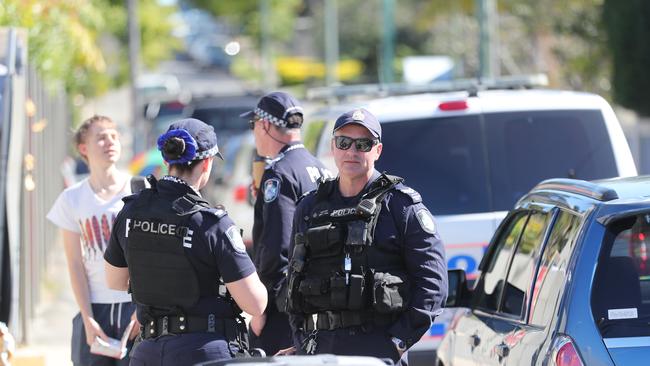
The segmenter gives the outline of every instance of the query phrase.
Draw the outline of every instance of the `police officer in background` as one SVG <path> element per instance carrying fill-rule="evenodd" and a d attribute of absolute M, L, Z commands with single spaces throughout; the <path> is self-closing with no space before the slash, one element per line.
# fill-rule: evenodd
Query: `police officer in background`
<path fill-rule="evenodd" d="M 286 276 L 288 260 L 288 251 L 296 202 L 305 193 L 315 189 L 320 178 L 331 176 L 322 163 L 309 153 L 301 142 L 301 128 L 303 121 L 303 109 L 291 95 L 283 92 L 272 92 L 262 97 L 254 110 L 240 116 L 249 119 L 250 127 L 253 131 L 257 154 L 267 158 L 268 163 L 262 176 L 254 210 L 253 243 L 254 252 L 253 257 L 258 272 L 269 293 L 269 303 L 263 315 L 253 317 L 250 323 L 251 345 L 264 349 L 269 356 L 292 344 L 291 331 L 286 313 L 279 312 L 275 300 L 285 303 L 280 295 L 280 288 Z"/>
<path fill-rule="evenodd" d="M 125 205 L 116 218 L 109 245 L 104 255 L 108 287 L 124 290 L 129 288 L 137 305 L 137 318 L 141 325 L 141 341 L 132 352 L 130 365 L 187 365 L 210 360 L 228 359 L 240 355 L 246 346 L 246 328 L 240 315 L 241 309 L 252 315 L 261 315 L 267 304 L 267 294 L 246 251 L 238 228 L 231 220 L 222 206 L 211 208 L 198 191 L 208 183 L 215 155 L 221 158 L 213 128 L 198 119 L 183 119 L 172 124 L 158 140 L 158 147 L 169 166 L 170 174 L 157 181 L 151 176 L 152 187 L 124 199 Z M 221 284 L 220 277 L 225 284 L 225 290 Z"/>
<path fill-rule="evenodd" d="M 297 331 L 296 347 L 299 353 L 373 356 L 407 364 L 406 350 L 421 338 L 441 311 L 447 295 L 447 271 L 443 244 L 437 232 L 435 222 L 429 210 L 422 204 L 420 194 L 402 183 L 402 178 L 378 173 L 373 166 L 382 153 L 381 126 L 375 117 L 364 108 L 340 115 L 335 124 L 331 148 L 339 173 L 338 178 L 325 181 L 300 201 L 296 210 L 289 268 L 287 308 Z"/>

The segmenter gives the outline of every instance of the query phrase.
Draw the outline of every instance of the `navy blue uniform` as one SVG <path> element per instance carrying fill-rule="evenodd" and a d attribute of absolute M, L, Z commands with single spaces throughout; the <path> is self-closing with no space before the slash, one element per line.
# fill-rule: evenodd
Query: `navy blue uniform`
<path fill-rule="evenodd" d="M 315 189 L 319 178 L 332 176 L 320 161 L 310 154 L 300 142 L 294 142 L 285 146 L 276 158 L 269 162 L 262 177 L 254 212 L 255 217 L 253 229 L 254 261 L 261 280 L 269 292 L 269 302 L 265 313 L 267 317 L 265 327 L 258 338 L 251 332 L 251 346 L 264 349 L 268 355 L 275 354 L 278 350 L 292 346 L 291 331 L 286 314 L 278 312 L 275 300 L 286 276 L 288 261 L 288 250 L 291 237 L 293 219 L 296 203 L 306 193 Z"/>
<path fill-rule="evenodd" d="M 405 311 L 400 313 L 392 324 L 340 328 L 333 330 L 319 330 L 315 332 L 316 353 L 330 353 L 340 355 L 361 355 L 392 359 L 397 362 L 398 352 L 390 337 L 400 338 L 409 347 L 418 341 L 430 327 L 435 316 L 440 313 L 447 294 L 447 270 L 443 244 L 437 232 L 435 222 L 428 210 L 422 203 L 420 195 L 412 189 L 400 183 L 387 192 L 382 202 L 372 242 L 373 250 L 368 251 L 368 267 L 380 272 L 384 270 L 379 263 L 386 263 L 377 256 L 397 255 L 401 256 L 409 285 L 409 302 Z M 305 233 L 317 201 L 317 194 L 313 192 L 302 199 L 296 209 L 294 223 L 294 232 Z M 327 198 L 331 209 L 354 207 L 370 185 L 380 176 L 376 171 L 363 191 L 357 197 L 343 197 L 338 188 L 338 182 Z M 303 330 L 296 333 L 296 346 L 300 350 L 300 345 L 307 335 Z M 291 315 L 293 324 L 300 325 L 303 321 L 299 316 Z"/>
<path fill-rule="evenodd" d="M 226 284 L 245 278 L 255 272 L 255 268 L 247 253 L 239 236 L 233 238 L 234 224 L 230 218 L 217 209 L 199 211 L 190 215 L 188 227 L 191 232 L 191 239 L 183 241 L 184 251 L 192 266 L 200 273 L 202 268 L 214 268 Z M 209 332 L 184 333 L 179 335 L 166 335 L 145 340 L 136 345 L 131 355 L 131 365 L 169 365 L 192 364 L 204 361 L 230 358 L 238 351 L 229 344 L 225 334 L 218 332 Z M 127 222 L 134 200 L 129 200 L 117 217 L 114 225 L 110 243 L 104 257 L 107 262 L 114 266 L 123 268 L 128 266 L 126 253 L 128 249 L 126 237 L 127 233 Z M 200 297 L 194 306 L 184 310 L 188 316 L 205 317 L 215 313 L 223 317 L 234 316 L 234 310 L 230 303 L 217 296 Z M 157 182 L 158 195 L 171 202 L 186 194 L 198 194 L 190 187 L 180 182 L 164 179 Z M 137 304 L 137 318 L 143 325 L 147 316 L 143 314 L 145 306 Z M 198 278 L 201 281 L 218 281 L 219 277 L 207 279 Z"/>

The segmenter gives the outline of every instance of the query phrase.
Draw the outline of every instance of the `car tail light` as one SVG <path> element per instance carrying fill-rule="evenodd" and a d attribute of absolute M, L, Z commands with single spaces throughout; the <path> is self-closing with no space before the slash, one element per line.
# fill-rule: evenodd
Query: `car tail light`
<path fill-rule="evenodd" d="M 235 187 L 234 192 L 234 198 L 235 202 L 245 202 L 247 198 L 248 193 L 248 189 L 249 189 L 247 185 L 240 184 Z"/>
<path fill-rule="evenodd" d="M 584 366 L 584 365 L 570 337 L 562 335 L 557 337 L 553 344 L 552 353 L 553 357 L 554 365 L 559 366 Z"/>
<path fill-rule="evenodd" d="M 468 105 L 466 100 L 460 100 L 456 101 L 449 101 L 443 102 L 439 104 L 438 108 L 443 111 L 455 111 L 468 109 Z"/>

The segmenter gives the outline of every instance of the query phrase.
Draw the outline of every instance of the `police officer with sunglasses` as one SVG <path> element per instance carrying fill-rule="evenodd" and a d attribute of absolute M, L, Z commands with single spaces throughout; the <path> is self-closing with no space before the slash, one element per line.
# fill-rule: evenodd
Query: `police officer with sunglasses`
<path fill-rule="evenodd" d="M 365 109 L 357 109 L 341 115 L 335 123 L 331 148 L 340 176 L 321 183 L 317 189 L 304 197 L 296 208 L 287 286 L 288 296 L 286 307 L 294 329 L 294 346 L 298 353 L 376 356 L 407 364 L 406 351 L 421 338 L 441 311 L 447 295 L 447 271 L 444 249 L 433 217 L 417 192 L 405 185 L 402 178 L 377 172 L 374 167 L 382 152 L 381 127 L 375 116 Z"/>

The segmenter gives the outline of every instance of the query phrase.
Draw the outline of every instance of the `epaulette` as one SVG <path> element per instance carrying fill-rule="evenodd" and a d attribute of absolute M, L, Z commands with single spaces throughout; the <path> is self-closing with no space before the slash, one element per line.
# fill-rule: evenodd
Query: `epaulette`
<path fill-rule="evenodd" d="M 184 195 L 173 201 L 172 208 L 176 211 L 177 215 L 182 216 L 190 215 L 202 210 L 206 209 L 210 207 L 209 203 L 200 197 L 189 193 Z"/>
<path fill-rule="evenodd" d="M 296 204 L 296 205 L 302 201 L 303 199 L 311 194 L 313 194 L 315 195 L 317 191 L 317 189 L 315 189 L 304 193 L 297 199 Z"/>
<path fill-rule="evenodd" d="M 201 211 L 208 212 L 220 219 L 227 215 L 227 211 L 223 205 L 217 205 L 216 207 L 212 207 L 202 208 Z"/>
<path fill-rule="evenodd" d="M 418 192 L 402 183 L 401 183 L 395 186 L 396 190 L 401 192 L 410 197 L 410 198 L 413 204 L 422 202 L 422 198 L 420 194 Z"/>
<path fill-rule="evenodd" d="M 319 200 L 323 200 L 330 195 L 335 187 L 337 179 L 335 178 L 328 178 L 320 177 L 317 183 L 318 185 L 316 190 L 316 194 Z"/>
<path fill-rule="evenodd" d="M 279 155 L 272 159 L 269 159 L 266 161 L 267 163 L 265 167 L 265 169 L 271 169 L 274 165 L 285 157 L 285 155 L 284 153 L 280 153 Z"/>
<path fill-rule="evenodd" d="M 125 203 L 135 200 L 138 197 L 139 193 L 140 192 L 129 195 L 123 197 L 122 200 Z"/>

